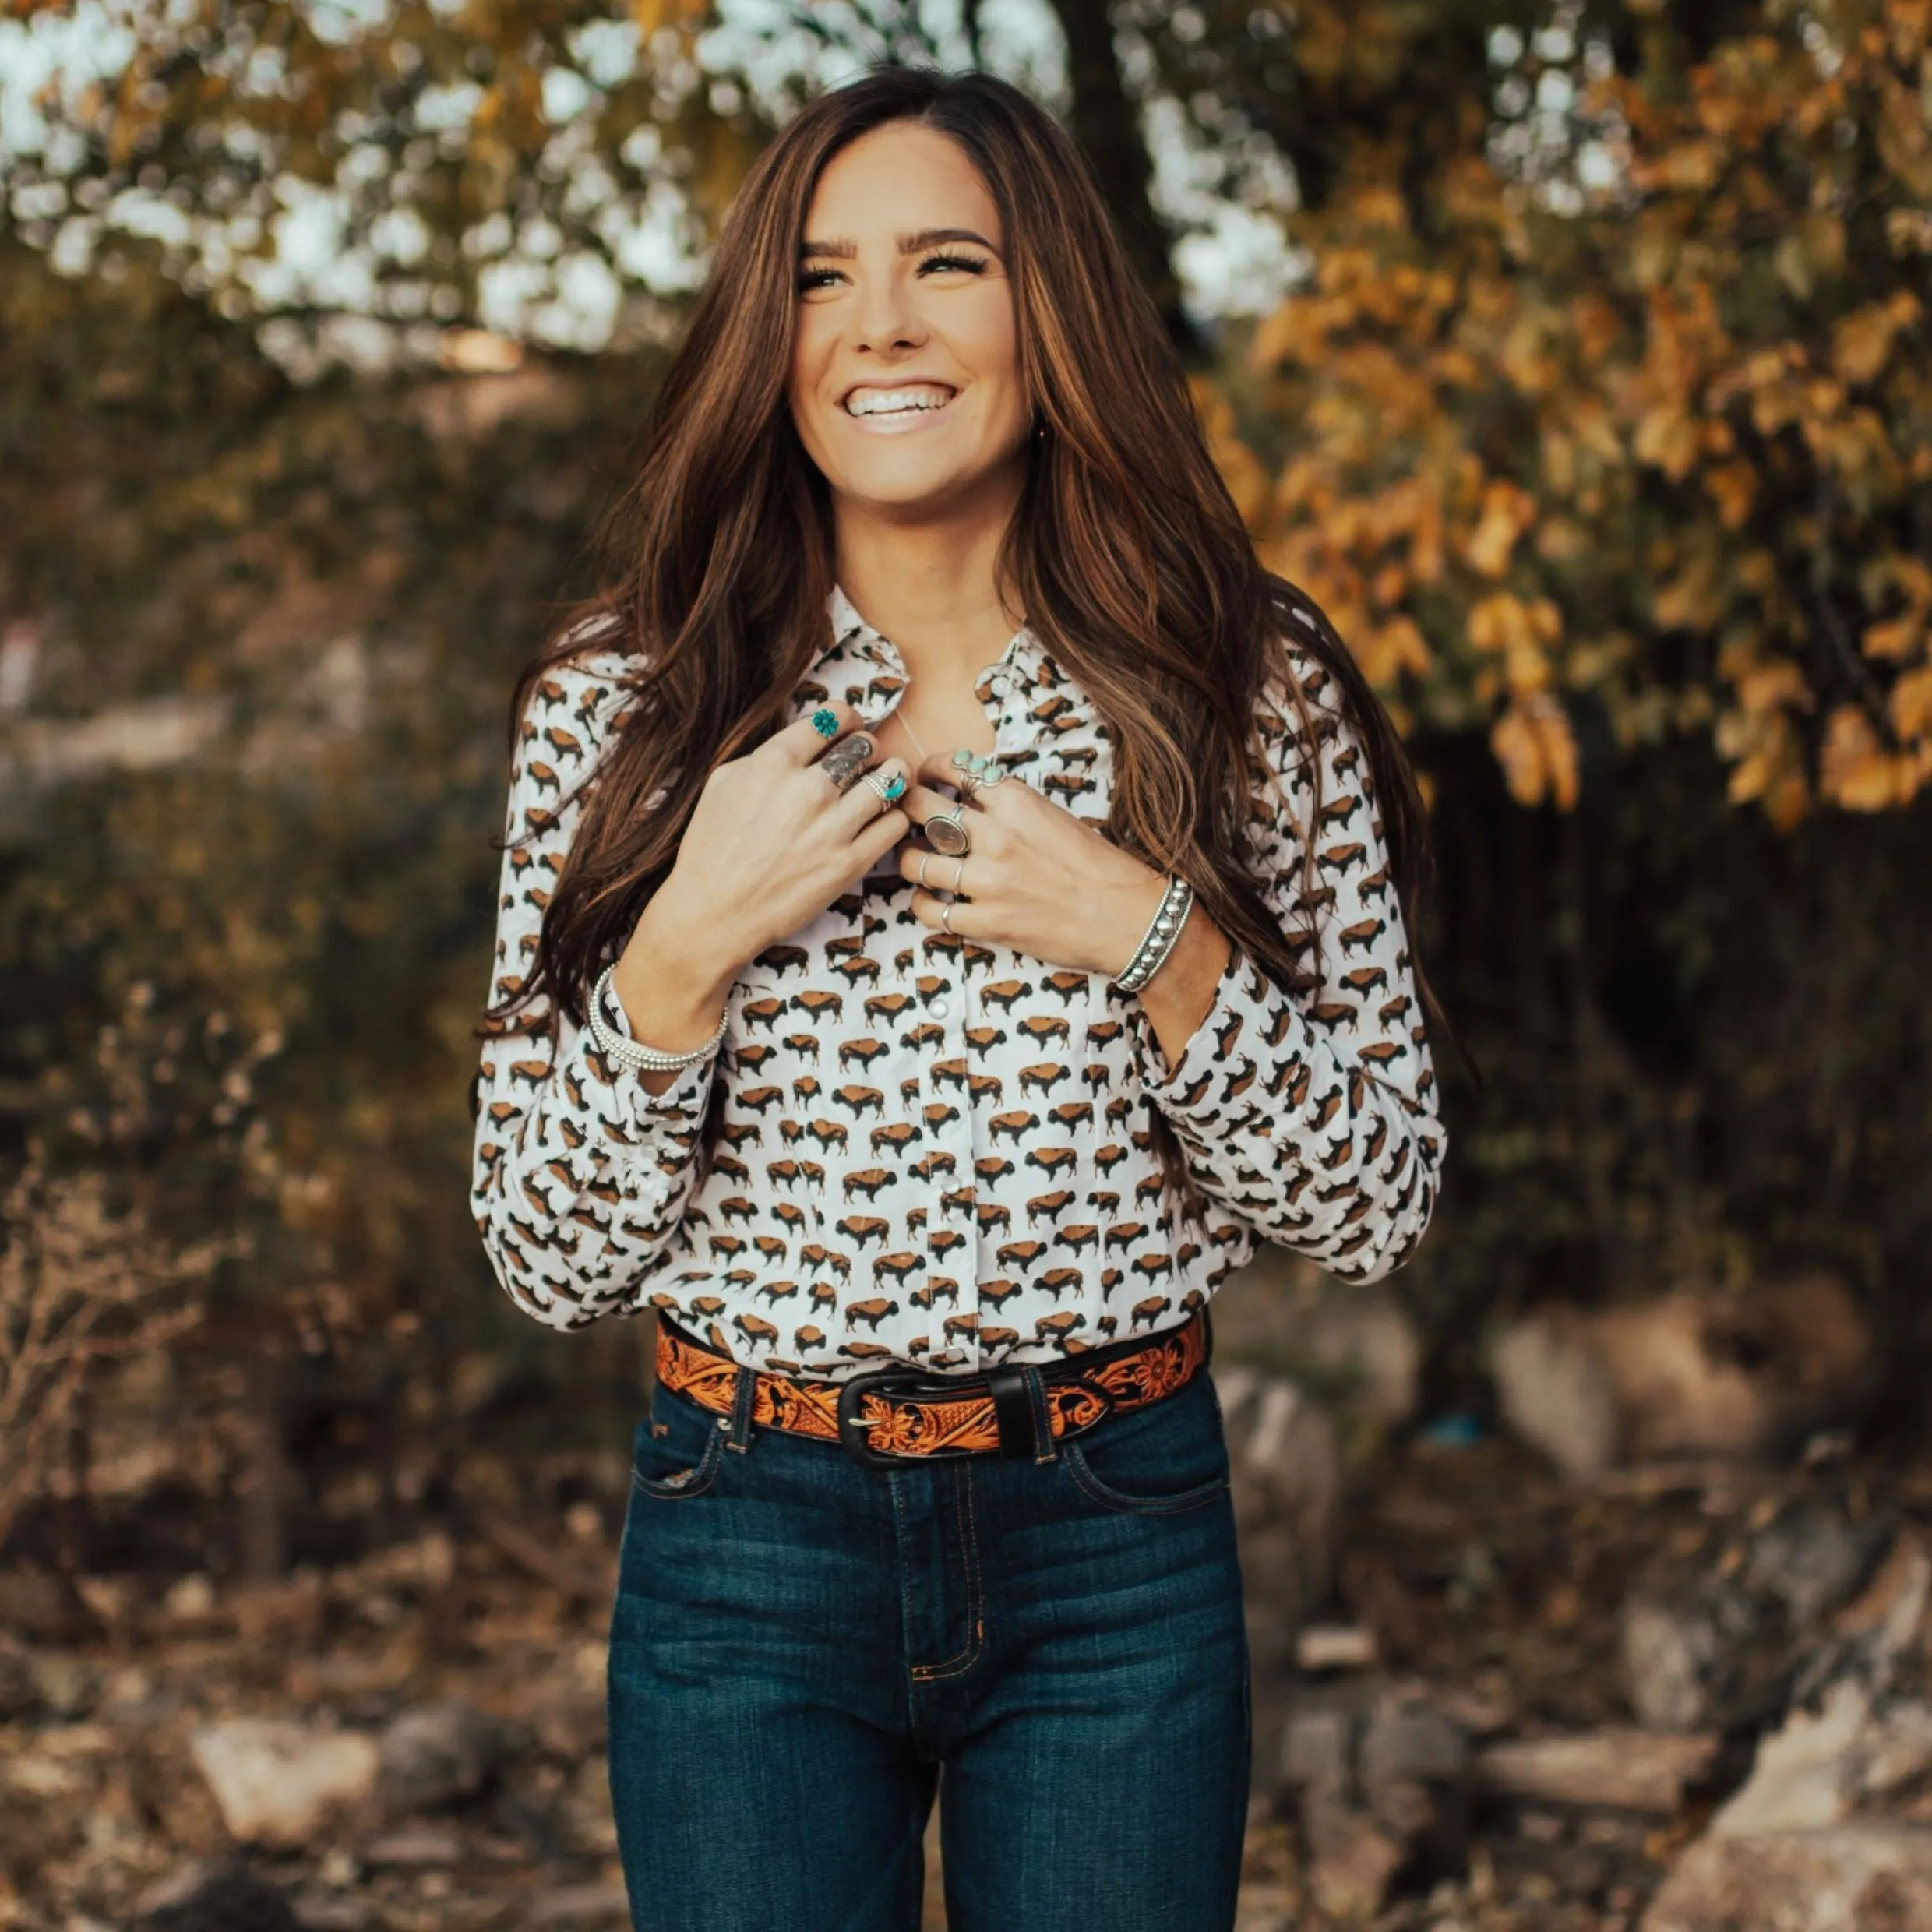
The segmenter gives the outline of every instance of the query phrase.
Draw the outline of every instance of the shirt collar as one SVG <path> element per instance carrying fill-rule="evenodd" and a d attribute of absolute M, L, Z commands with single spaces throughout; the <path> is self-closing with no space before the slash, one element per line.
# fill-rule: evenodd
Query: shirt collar
<path fill-rule="evenodd" d="M 835 583 L 827 598 L 830 640 L 813 664 L 815 672 L 841 647 L 902 676 L 907 673 L 897 645 L 866 621 L 851 603 L 841 585 Z M 1038 677 L 1045 652 L 1030 628 L 1023 625 L 1014 633 L 997 662 L 982 668 L 982 675 L 1003 667 L 1014 668 L 1031 679 Z"/>

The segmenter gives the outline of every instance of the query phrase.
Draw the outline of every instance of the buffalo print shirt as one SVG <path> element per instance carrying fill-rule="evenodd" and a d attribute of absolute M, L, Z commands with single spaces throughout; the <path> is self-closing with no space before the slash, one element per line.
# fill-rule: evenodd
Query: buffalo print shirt
<path fill-rule="evenodd" d="M 966 1376 L 1004 1361 L 1043 1363 L 1183 1323 L 1265 1239 L 1358 1282 L 1383 1276 L 1408 1257 L 1429 1222 L 1444 1143 L 1402 927 L 1360 743 L 1319 665 L 1290 638 L 1315 709 L 1324 774 L 1317 840 L 1319 984 L 1291 994 L 1232 948 L 1210 1012 L 1170 1066 L 1139 1000 L 1098 975 L 923 926 L 910 911 L 911 883 L 884 869 L 742 967 L 730 992 L 722 1046 L 655 1096 L 556 1010 L 554 1031 L 504 1032 L 484 1046 L 472 1206 L 495 1273 L 523 1311 L 560 1330 L 655 1306 L 745 1364 L 833 1381 L 889 1359 Z M 579 813 L 578 793 L 626 703 L 624 654 L 593 647 L 536 686 L 513 767 L 497 929 L 495 993 L 518 988 Z M 975 682 L 1008 771 L 1084 819 L 1105 817 L 1112 770 L 1108 728 L 1075 680 L 1023 626 Z M 1292 709 L 1262 706 L 1272 784 L 1257 798 L 1248 827 L 1253 869 L 1285 924 L 1304 925 L 1302 832 L 1313 791 Z M 898 650 L 834 588 L 827 646 L 790 700 L 795 718 L 831 695 L 880 723 L 909 682 Z M 1146 1125 L 1150 1107 L 1171 1121 L 1208 1206 L 1192 1217 L 1165 1179 Z M 699 1130 L 714 1081 L 723 1112 L 714 1161 L 703 1172 Z"/>

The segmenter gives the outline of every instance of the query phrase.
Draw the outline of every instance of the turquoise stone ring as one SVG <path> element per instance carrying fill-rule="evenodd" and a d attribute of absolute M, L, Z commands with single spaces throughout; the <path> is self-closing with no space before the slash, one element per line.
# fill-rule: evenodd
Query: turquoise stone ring
<path fill-rule="evenodd" d="M 1007 775 L 994 755 L 980 754 L 963 749 L 954 751 L 950 762 L 975 788 L 988 788 L 1001 781 Z"/>
<path fill-rule="evenodd" d="M 820 706 L 811 714 L 810 721 L 814 728 L 823 737 L 830 739 L 836 735 L 838 729 L 837 714 L 828 707 Z"/>

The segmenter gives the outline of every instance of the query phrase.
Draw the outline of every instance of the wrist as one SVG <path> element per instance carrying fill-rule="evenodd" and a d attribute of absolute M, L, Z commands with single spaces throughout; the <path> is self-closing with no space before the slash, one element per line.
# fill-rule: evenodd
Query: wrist
<path fill-rule="evenodd" d="M 742 959 L 720 940 L 709 922 L 675 916 L 676 908 L 661 904 L 661 893 L 645 911 L 611 972 L 610 995 L 622 1007 L 633 1036 L 666 1051 L 678 1052 L 697 1045 L 710 1033 L 734 983 Z"/>

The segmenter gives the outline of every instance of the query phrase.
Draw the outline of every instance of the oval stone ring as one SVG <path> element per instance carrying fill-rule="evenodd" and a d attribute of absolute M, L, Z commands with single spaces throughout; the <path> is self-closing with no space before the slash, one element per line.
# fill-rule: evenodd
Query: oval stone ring
<path fill-rule="evenodd" d="M 971 848 L 971 837 L 964 819 L 963 807 L 955 806 L 951 811 L 936 813 L 926 820 L 922 829 L 935 854 L 961 858 Z"/>
<path fill-rule="evenodd" d="M 903 776 L 896 773 L 883 778 L 875 770 L 868 770 L 862 774 L 864 782 L 877 794 L 882 802 L 888 806 L 893 804 L 906 790 L 906 781 Z"/>

